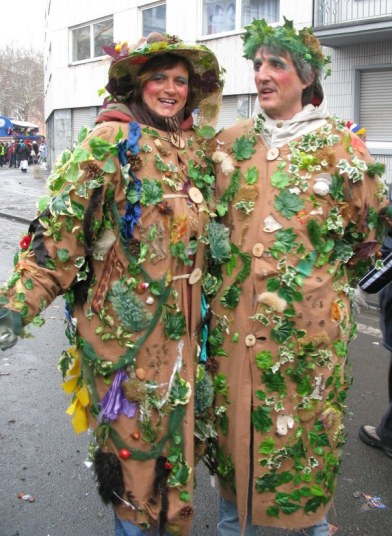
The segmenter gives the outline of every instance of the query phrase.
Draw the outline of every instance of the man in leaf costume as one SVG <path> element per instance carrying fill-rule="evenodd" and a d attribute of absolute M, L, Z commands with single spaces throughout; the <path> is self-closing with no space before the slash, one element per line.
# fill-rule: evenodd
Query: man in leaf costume
<path fill-rule="evenodd" d="M 203 288 L 210 298 L 213 322 L 209 337 L 210 356 L 206 368 L 214 372 L 216 441 L 211 441 L 204 461 L 219 478 L 222 499 L 218 535 L 253 534 L 257 525 L 295 529 L 298 533 L 318 536 L 330 534 L 326 517 L 333 496 L 339 464 L 339 452 L 344 440 L 342 420 L 348 381 L 345 374 L 348 341 L 355 331 L 350 306 L 352 288 L 378 252 L 377 236 L 384 226 L 378 213 L 384 200 L 384 186 L 380 178 L 384 166 L 373 163 L 364 143 L 340 121 L 329 116 L 320 82 L 321 71 L 328 63 L 317 40 L 309 29 L 297 31 L 287 19 L 283 25 L 271 27 L 263 20 L 254 20 L 246 29 L 244 40 L 245 57 L 253 62 L 258 101 L 254 118 L 236 124 L 217 136 L 217 147 L 212 156 L 217 168 L 216 220 L 209 225 L 210 269 Z"/>
<path fill-rule="evenodd" d="M 82 131 L 75 149 L 60 156 L 49 179 L 47 205 L 31 224 L 12 276 L 0 292 L 2 311 L 0 325 L 6 308 L 13 314 L 13 332 L 2 331 L 1 345 L 3 349 L 13 345 L 23 326 L 31 322 L 40 323 L 38 314 L 60 294 L 65 294 L 69 324 L 67 331 L 72 347 L 62 354 L 60 366 L 64 379 L 63 389 L 72 397 L 68 410 L 77 434 L 93 427 L 96 441 L 90 451 L 101 498 L 115 508 L 115 536 L 134 536 L 146 533 L 184 535 L 189 533 L 193 512 L 192 504 L 194 455 L 194 401 L 196 377 L 204 375 L 198 365 L 201 312 L 201 287 L 205 238 L 213 183 L 212 166 L 206 155 L 207 146 L 214 134 L 213 127 L 192 128 L 192 111 L 198 108 L 200 120 L 207 124 L 216 118 L 221 90 L 220 72 L 216 58 L 207 47 L 186 45 L 174 36 L 152 34 L 133 47 L 121 42 L 104 50 L 113 57 L 107 88 L 112 97 L 97 119 L 97 126 L 90 132 Z"/>

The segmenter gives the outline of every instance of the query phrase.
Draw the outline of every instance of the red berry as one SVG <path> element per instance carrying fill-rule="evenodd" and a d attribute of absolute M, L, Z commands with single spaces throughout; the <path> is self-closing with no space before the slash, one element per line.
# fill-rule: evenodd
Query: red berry
<path fill-rule="evenodd" d="M 131 452 L 127 449 L 123 448 L 119 450 L 119 454 L 120 458 L 124 459 L 125 460 L 129 459 L 131 456 Z"/>
<path fill-rule="evenodd" d="M 173 466 L 173 464 L 172 464 L 168 461 L 166 461 L 164 467 L 166 468 L 164 469 L 171 470 L 172 470 Z"/>

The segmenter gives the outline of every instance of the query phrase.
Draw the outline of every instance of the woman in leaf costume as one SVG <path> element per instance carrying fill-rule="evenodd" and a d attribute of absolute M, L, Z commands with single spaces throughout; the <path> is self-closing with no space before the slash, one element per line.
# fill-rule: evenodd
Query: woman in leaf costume
<path fill-rule="evenodd" d="M 216 119 L 221 91 L 220 71 L 215 56 L 206 47 L 186 45 L 174 36 L 152 34 L 131 49 L 126 42 L 104 49 L 112 57 L 107 88 L 112 98 L 97 119 L 97 126 L 90 132 L 82 131 L 74 151 L 65 151 L 57 161 L 48 182 L 50 193 L 47 206 L 31 224 L 12 276 L 0 293 L 2 306 L 12 311 L 15 331 L 19 335 L 23 325 L 40 321 L 38 315 L 59 294 L 65 293 L 69 323 L 67 333 L 72 345 L 61 357 L 60 366 L 64 379 L 63 388 L 72 398 L 69 410 L 77 434 L 94 427 L 96 443 L 91 446 L 91 459 L 94 465 L 99 493 L 104 501 L 113 505 L 115 512 L 116 536 L 147 534 L 188 535 L 192 519 L 194 448 L 194 400 L 201 316 L 201 284 L 204 252 L 203 245 L 213 182 L 212 167 L 205 154 L 213 128 L 192 129 L 192 111 L 197 109 L 204 126 Z M 3 348 L 11 346 L 15 341 L 11 333 L 1 339 Z"/>
<path fill-rule="evenodd" d="M 319 76 L 328 59 L 324 57 L 319 43 L 307 28 L 298 32 L 287 19 L 282 26 L 271 27 L 264 20 L 255 20 L 246 29 L 244 40 L 245 57 L 253 61 L 259 108 L 252 119 L 238 123 L 217 136 L 217 148 L 212 156 L 217 168 L 216 220 L 209 224 L 210 270 L 203 287 L 210 298 L 214 321 L 209 336 L 210 355 L 206 369 L 214 372 L 216 441 L 211 440 L 205 460 L 211 471 L 218 475 L 222 495 L 218 535 L 253 534 L 257 525 L 296 529 L 301 534 L 319 536 L 330 534 L 325 518 L 333 495 L 344 436 L 342 421 L 347 384 L 345 369 L 348 342 L 354 331 L 350 305 L 352 288 L 378 250 L 376 235 L 380 228 L 379 209 L 383 199 L 384 186 L 379 177 L 384 167 L 372 162 L 363 142 L 339 121 L 328 115 Z"/>

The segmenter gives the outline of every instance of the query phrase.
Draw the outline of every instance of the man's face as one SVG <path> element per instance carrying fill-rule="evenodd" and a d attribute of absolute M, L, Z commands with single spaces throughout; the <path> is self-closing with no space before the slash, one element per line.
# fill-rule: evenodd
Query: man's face
<path fill-rule="evenodd" d="M 268 116 L 276 120 L 285 120 L 290 119 L 296 114 L 302 110 L 302 92 L 310 84 L 302 81 L 299 77 L 292 61 L 289 57 L 280 56 L 261 49 L 256 53 L 254 60 L 255 83 L 261 108 L 265 111 Z"/>

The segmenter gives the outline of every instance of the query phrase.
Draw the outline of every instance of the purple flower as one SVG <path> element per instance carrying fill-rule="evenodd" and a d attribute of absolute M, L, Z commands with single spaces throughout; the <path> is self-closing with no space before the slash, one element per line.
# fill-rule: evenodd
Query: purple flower
<path fill-rule="evenodd" d="M 202 76 L 195 74 L 194 87 L 202 89 L 203 92 L 208 93 L 212 93 L 217 89 L 218 85 L 218 81 L 215 70 L 211 69 L 204 72 Z"/>
<path fill-rule="evenodd" d="M 132 403 L 125 398 L 121 385 L 124 380 L 128 379 L 128 378 L 124 370 L 119 370 L 117 373 L 111 386 L 100 402 L 100 406 L 101 410 L 97 419 L 101 422 L 104 421 L 113 421 L 117 419 L 119 412 L 130 418 L 134 418 L 137 408 L 137 403 Z"/>

